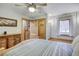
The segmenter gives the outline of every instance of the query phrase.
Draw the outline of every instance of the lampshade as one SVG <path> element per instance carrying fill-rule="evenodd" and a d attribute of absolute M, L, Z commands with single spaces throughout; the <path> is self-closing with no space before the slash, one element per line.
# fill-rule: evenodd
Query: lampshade
<path fill-rule="evenodd" d="M 29 11 L 31 12 L 35 12 L 35 8 L 33 7 L 29 7 Z"/>

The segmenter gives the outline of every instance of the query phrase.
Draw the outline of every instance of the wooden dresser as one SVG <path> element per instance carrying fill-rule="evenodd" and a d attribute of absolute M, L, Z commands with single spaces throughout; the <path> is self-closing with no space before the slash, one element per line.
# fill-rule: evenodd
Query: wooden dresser
<path fill-rule="evenodd" d="M 0 50 L 3 49 L 7 49 L 21 42 L 21 34 L 11 34 L 9 35 L 0 35 Z"/>

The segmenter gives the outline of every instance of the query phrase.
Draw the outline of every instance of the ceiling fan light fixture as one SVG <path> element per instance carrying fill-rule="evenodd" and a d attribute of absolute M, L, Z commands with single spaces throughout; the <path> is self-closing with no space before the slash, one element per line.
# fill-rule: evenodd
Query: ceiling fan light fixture
<path fill-rule="evenodd" d="M 35 12 L 36 9 L 34 7 L 30 7 L 28 8 L 30 12 Z"/>

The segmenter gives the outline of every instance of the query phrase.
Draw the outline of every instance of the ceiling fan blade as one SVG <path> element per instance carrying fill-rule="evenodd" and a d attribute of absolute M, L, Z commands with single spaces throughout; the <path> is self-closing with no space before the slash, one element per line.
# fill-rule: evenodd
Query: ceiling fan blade
<path fill-rule="evenodd" d="M 44 3 L 16 3 L 15 6 L 27 7 L 34 7 L 34 8 L 46 6 L 48 4 Z"/>
<path fill-rule="evenodd" d="M 48 4 L 46 3 L 34 3 L 38 6 L 46 6 Z"/>
<path fill-rule="evenodd" d="M 24 4 L 20 3 L 16 3 L 15 6 L 24 6 Z"/>
<path fill-rule="evenodd" d="M 26 5 L 22 3 L 17 3 L 19 4 L 15 4 L 15 6 L 22 7 L 28 7 Z"/>
<path fill-rule="evenodd" d="M 32 3 L 24 3 L 25 5 L 29 7 Z"/>

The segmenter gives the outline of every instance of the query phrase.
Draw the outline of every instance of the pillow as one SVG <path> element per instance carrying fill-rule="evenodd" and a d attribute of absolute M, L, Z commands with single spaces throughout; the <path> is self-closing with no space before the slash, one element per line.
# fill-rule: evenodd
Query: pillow
<path fill-rule="evenodd" d="M 77 43 L 74 48 L 73 51 L 72 56 L 79 56 L 79 43 Z"/>
<path fill-rule="evenodd" d="M 73 40 L 72 45 L 73 49 L 78 42 L 79 44 L 79 36 L 78 36 Z"/>

